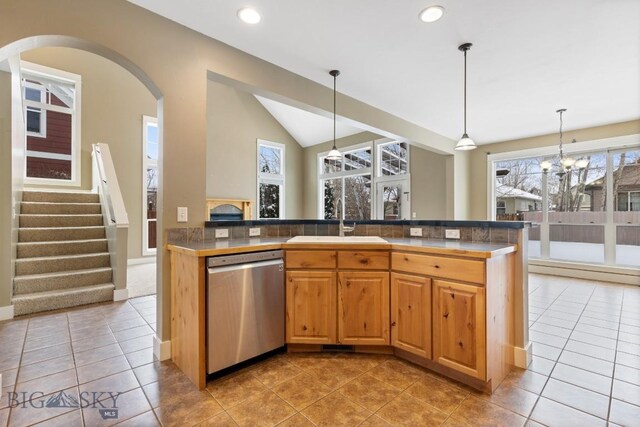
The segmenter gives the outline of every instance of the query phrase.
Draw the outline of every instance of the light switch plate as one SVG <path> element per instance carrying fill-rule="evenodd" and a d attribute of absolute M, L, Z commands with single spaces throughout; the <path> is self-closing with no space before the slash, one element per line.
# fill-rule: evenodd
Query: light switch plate
<path fill-rule="evenodd" d="M 185 223 L 188 222 L 188 208 L 186 207 L 178 207 L 177 210 L 177 222 L 181 223 Z"/>
<path fill-rule="evenodd" d="M 460 239 L 460 230 L 458 229 L 446 229 L 445 232 L 445 238 L 450 239 Z"/>
<path fill-rule="evenodd" d="M 410 228 L 410 236 L 415 237 L 420 237 L 423 235 L 422 232 L 422 228 Z"/>
<path fill-rule="evenodd" d="M 250 228 L 249 231 L 249 236 L 251 237 L 255 237 L 260 236 L 260 228 L 256 228 L 258 227 L 254 228 Z"/>
<path fill-rule="evenodd" d="M 228 238 L 228 229 L 216 229 L 215 232 L 215 238 Z"/>

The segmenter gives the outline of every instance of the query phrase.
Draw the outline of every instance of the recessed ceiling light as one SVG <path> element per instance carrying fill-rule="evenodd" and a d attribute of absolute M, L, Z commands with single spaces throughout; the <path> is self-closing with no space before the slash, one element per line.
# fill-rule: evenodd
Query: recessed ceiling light
<path fill-rule="evenodd" d="M 249 7 L 246 7 L 238 10 L 237 15 L 242 21 L 248 24 L 256 24 L 261 21 L 261 17 L 259 13 L 254 9 Z"/>
<path fill-rule="evenodd" d="M 421 21 L 428 23 L 434 22 L 438 20 L 443 16 L 444 12 L 444 8 L 441 6 L 430 6 L 420 12 L 419 17 Z"/>

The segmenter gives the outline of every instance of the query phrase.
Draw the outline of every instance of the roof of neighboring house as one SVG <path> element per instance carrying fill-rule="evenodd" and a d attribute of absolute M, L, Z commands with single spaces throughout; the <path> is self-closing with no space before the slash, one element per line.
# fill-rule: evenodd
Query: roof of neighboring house
<path fill-rule="evenodd" d="M 618 185 L 621 187 L 640 187 L 640 159 L 636 163 L 624 166 Z M 605 175 L 592 181 L 585 185 L 585 189 L 593 189 L 602 188 L 603 184 L 605 180 Z M 613 176 L 617 176 L 619 168 L 613 171 Z"/>
<path fill-rule="evenodd" d="M 542 197 L 529 192 L 506 185 L 500 185 L 496 187 L 496 196 L 500 198 L 517 198 L 537 201 L 541 201 Z"/>

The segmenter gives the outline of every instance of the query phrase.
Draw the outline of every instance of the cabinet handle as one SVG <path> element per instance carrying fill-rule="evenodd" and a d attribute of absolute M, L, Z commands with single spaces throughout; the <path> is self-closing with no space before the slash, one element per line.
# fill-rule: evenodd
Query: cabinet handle
<path fill-rule="evenodd" d="M 447 313 L 444 313 L 443 316 L 446 320 L 447 319 L 449 315 L 448 311 Z"/>
<path fill-rule="evenodd" d="M 396 326 L 396 322 L 395 321 L 391 323 L 392 328 L 393 327 Z"/>

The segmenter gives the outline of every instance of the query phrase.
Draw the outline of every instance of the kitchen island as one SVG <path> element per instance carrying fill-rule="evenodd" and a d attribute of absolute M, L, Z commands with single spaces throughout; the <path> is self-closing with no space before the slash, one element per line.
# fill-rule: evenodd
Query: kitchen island
<path fill-rule="evenodd" d="M 391 353 L 482 390 L 493 391 L 517 361 L 517 290 L 522 287 L 522 272 L 527 270 L 519 243 L 486 243 L 408 238 L 386 238 L 380 243 L 322 241 L 281 238 L 259 238 L 171 244 L 168 248 L 171 252 L 172 308 L 172 359 L 196 385 L 202 388 L 206 385 L 206 299 L 205 258 L 211 256 L 281 249 L 285 252 L 286 284 L 286 340 L 289 351 L 321 351 L 326 346 L 354 351 Z"/>

